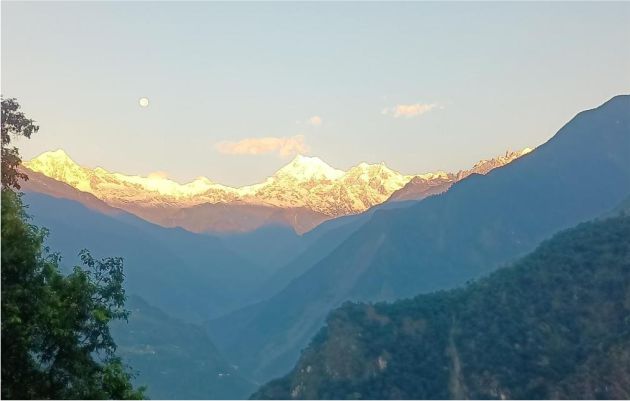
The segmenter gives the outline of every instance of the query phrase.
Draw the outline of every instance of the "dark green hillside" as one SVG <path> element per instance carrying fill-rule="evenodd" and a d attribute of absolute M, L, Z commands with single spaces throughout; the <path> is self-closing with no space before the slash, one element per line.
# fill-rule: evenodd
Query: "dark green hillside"
<path fill-rule="evenodd" d="M 162 311 L 149 305 L 141 297 L 131 296 L 127 302 L 131 315 L 128 322 L 116 322 L 111 329 L 118 345 L 117 353 L 137 371 L 136 384 L 147 386 L 147 396 L 156 399 L 241 399 L 247 397 L 255 387 L 240 376 L 239 372 L 222 357 L 208 338 L 203 328 L 192 324 L 188 324 L 167 315 Z"/>
<path fill-rule="evenodd" d="M 513 399 L 596 398 L 626 399 L 630 397 L 630 262 L 630 217 L 619 217 L 583 224 L 559 234 L 516 263 L 464 288 L 420 296 L 391 304 L 347 304 L 330 314 L 327 323 L 304 352 L 297 365 L 289 375 L 266 385 L 255 394 L 254 398 L 345 399 L 351 398 L 380 399 L 509 398 Z"/>

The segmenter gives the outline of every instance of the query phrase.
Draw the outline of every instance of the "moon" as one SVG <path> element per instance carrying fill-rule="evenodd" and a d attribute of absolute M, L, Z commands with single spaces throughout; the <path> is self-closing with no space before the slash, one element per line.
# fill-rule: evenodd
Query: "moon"
<path fill-rule="evenodd" d="M 144 107 L 148 107 L 149 103 L 149 99 L 146 97 L 141 97 L 138 102 L 140 106 L 141 107 L 146 108 Z"/>

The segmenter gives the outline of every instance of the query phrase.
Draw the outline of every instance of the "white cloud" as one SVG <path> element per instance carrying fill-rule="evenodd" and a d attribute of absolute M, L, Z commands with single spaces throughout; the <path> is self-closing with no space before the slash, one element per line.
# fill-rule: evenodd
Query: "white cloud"
<path fill-rule="evenodd" d="M 288 156 L 300 153 L 307 153 L 309 149 L 305 142 L 304 135 L 297 135 L 292 137 L 276 137 L 248 138 L 237 141 L 221 141 L 215 145 L 216 150 L 223 154 L 246 155 L 256 155 L 270 153 L 277 153 L 281 156 Z"/>
<path fill-rule="evenodd" d="M 307 121 L 307 123 L 313 126 L 319 126 L 323 123 L 323 119 L 319 116 L 316 116 L 318 115 L 310 117 Z"/>
<path fill-rule="evenodd" d="M 427 104 L 417 103 L 415 104 L 399 104 L 393 107 L 383 109 L 382 114 L 386 115 L 390 115 L 396 118 L 404 117 L 409 118 L 417 117 L 426 113 L 438 106 L 434 103 Z"/>

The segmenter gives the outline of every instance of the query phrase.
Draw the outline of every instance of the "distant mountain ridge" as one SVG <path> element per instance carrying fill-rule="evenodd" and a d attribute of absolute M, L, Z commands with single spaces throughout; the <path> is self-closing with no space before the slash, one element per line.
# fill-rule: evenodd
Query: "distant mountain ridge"
<path fill-rule="evenodd" d="M 376 164 L 362 163 L 345 171 L 335 169 L 318 158 L 299 155 L 262 183 L 236 188 L 218 184 L 204 177 L 200 177 L 186 184 L 179 184 L 161 175 L 133 176 L 111 172 L 99 167 L 92 169 L 78 165 L 62 150 L 46 152 L 24 163 L 25 168 L 93 195 L 110 206 L 130 212 L 150 221 L 167 227 L 180 226 L 194 232 L 229 232 L 250 231 L 267 224 L 280 224 L 293 227 L 299 234 L 308 231 L 329 218 L 359 213 L 390 200 L 420 199 L 437 192 L 431 191 L 418 195 L 416 185 L 426 185 L 446 190 L 451 184 L 473 172 L 484 174 L 493 168 L 500 167 L 527 153 L 530 149 L 517 152 L 508 152 L 505 156 L 477 163 L 472 169 L 457 173 L 436 172 L 417 175 L 403 175 L 387 167 L 384 163 Z M 45 187 L 32 185 L 28 189 L 62 197 L 59 192 L 47 193 Z"/>
<path fill-rule="evenodd" d="M 531 152 L 532 148 L 526 148 L 519 151 L 506 151 L 505 155 L 495 158 L 487 160 L 482 160 L 477 163 L 469 170 L 462 170 L 456 173 L 449 173 L 445 175 L 432 176 L 415 176 L 407 184 L 393 193 L 387 201 L 420 200 L 429 196 L 441 193 L 447 190 L 456 182 L 473 174 L 486 174 L 495 168 L 501 167 Z"/>

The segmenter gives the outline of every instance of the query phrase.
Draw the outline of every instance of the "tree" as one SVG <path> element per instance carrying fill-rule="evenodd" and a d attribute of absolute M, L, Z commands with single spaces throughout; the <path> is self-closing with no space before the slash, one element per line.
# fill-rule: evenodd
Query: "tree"
<path fill-rule="evenodd" d="M 12 137 L 24 136 L 29 139 L 33 133 L 37 133 L 39 128 L 32 119 L 27 118 L 20 110 L 20 106 L 16 99 L 12 98 L 7 99 L 1 98 L 1 143 L 2 147 L 1 156 L 2 161 L 1 164 L 1 180 L 2 188 L 6 187 L 20 189 L 19 180 L 21 179 L 25 180 L 28 178 L 25 174 L 18 171 L 17 168 L 20 165 L 21 161 L 17 147 L 9 147 Z"/>
<path fill-rule="evenodd" d="M 15 192 L 19 175 L 14 164 L 5 164 L 3 158 L 1 212 L 1 278 L 2 290 L 1 313 L 2 348 L 1 371 L 1 398 L 16 399 L 40 398 L 73 399 L 81 398 L 92 399 L 135 399 L 143 397 L 143 389 L 135 390 L 131 384 L 131 375 L 115 355 L 116 345 L 109 331 L 109 323 L 114 319 L 126 319 L 130 313 L 124 307 L 125 300 L 123 262 L 121 258 L 94 259 L 86 249 L 79 254 L 84 267 L 77 266 L 69 276 L 62 274 L 59 267 L 60 257 L 45 247 L 46 230 L 30 224 L 19 193 Z M 21 113 L 16 117 L 15 112 L 20 106 L 11 98 L 10 107 L 5 115 L 3 99 L 2 155 L 5 155 L 5 135 L 29 135 L 37 129 L 28 127 L 33 123 Z M 20 160 L 17 148 L 12 149 L 14 160 Z M 5 118 L 11 125 L 5 131 Z"/>

